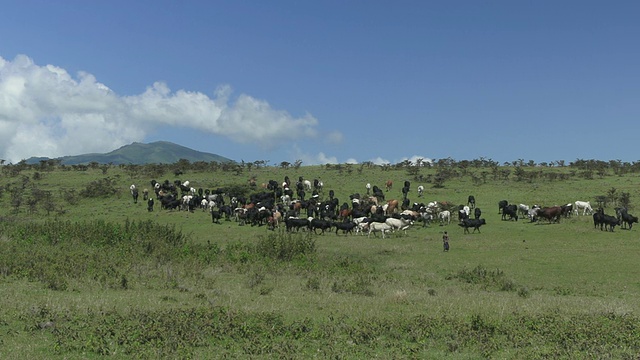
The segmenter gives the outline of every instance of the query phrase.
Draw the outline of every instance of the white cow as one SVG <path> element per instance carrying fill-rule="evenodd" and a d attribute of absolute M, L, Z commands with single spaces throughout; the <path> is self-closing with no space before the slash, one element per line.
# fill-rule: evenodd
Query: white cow
<path fill-rule="evenodd" d="M 592 214 L 593 210 L 590 204 L 590 202 L 586 201 L 575 201 L 574 206 L 574 210 L 576 215 L 579 215 L 579 210 L 583 210 L 583 215 Z"/>
<path fill-rule="evenodd" d="M 441 224 L 445 224 L 446 223 L 447 225 L 450 224 L 451 220 L 451 215 L 450 211 L 446 210 L 442 211 L 443 212 L 438 213 L 438 217 L 440 220 Z"/>
<path fill-rule="evenodd" d="M 311 191 L 312 187 L 311 181 L 307 180 L 304 180 L 303 182 L 304 186 L 307 191 Z"/>
<path fill-rule="evenodd" d="M 392 226 L 386 223 L 375 222 L 371 222 L 368 227 L 369 229 L 368 236 L 369 238 L 372 232 L 373 234 L 374 232 L 374 236 L 378 236 L 375 233 L 378 232 L 382 232 L 382 236 L 383 240 L 385 237 L 385 233 L 390 231 L 392 230 Z"/>
<path fill-rule="evenodd" d="M 399 218 L 401 219 L 393 218 L 386 218 L 385 223 L 391 226 L 393 231 L 398 230 L 403 230 L 406 236 L 406 231 L 409 227 L 409 226 L 413 224 L 413 221 L 407 219 Z"/>
<path fill-rule="evenodd" d="M 518 210 L 520 214 L 525 215 L 527 215 L 529 213 L 530 207 L 528 205 L 524 204 L 519 204 L 518 206 Z"/>
<path fill-rule="evenodd" d="M 371 188 L 371 184 L 369 183 L 367 183 L 365 187 L 366 187 L 367 195 L 371 194 L 370 193 Z"/>
<path fill-rule="evenodd" d="M 417 187 L 418 197 L 422 197 L 424 192 L 424 186 L 422 185 L 420 185 Z"/>

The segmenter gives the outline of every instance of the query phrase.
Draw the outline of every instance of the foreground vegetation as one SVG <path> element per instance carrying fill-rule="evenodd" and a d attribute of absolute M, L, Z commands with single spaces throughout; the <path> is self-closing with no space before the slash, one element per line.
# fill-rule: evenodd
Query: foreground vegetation
<path fill-rule="evenodd" d="M 72 167 L 44 163 L 39 166 L 6 165 L 1 168 L 0 291 L 4 303 L 0 315 L 0 358 L 98 358 L 104 356 L 128 358 L 363 358 L 595 358 L 636 359 L 640 351 L 638 230 L 595 231 L 589 217 L 573 217 L 552 225 L 500 220 L 496 203 L 504 198 L 514 203 L 552 205 L 586 199 L 604 206 L 607 214 L 622 203 L 633 213 L 638 197 L 639 176 L 635 164 L 577 161 L 567 166 L 530 166 L 526 164 L 460 163 L 446 161 L 431 167 L 405 163 L 382 167 L 370 165 L 282 166 L 193 164 L 134 166 L 93 165 Z M 386 239 L 330 233 L 320 235 L 275 231 L 228 222 L 213 224 L 207 212 L 147 211 L 144 203 L 133 204 L 127 189 L 132 182 L 143 188 L 152 179 L 189 180 L 195 187 L 224 188 L 248 194 L 261 189 L 249 187 L 249 178 L 260 184 L 272 179 L 280 181 L 285 177 L 319 178 L 343 201 L 354 192 L 363 193 L 366 181 L 381 186 L 388 178 L 397 183 L 386 198 L 401 198 L 401 181 L 412 180 L 412 201 L 446 201 L 460 205 L 473 193 L 488 223 L 479 233 L 465 235 L 457 225 L 416 227 Z M 443 253 L 440 237 L 445 230 L 451 234 L 451 252 Z M 426 196 L 418 200 L 414 187 L 426 185 Z"/>

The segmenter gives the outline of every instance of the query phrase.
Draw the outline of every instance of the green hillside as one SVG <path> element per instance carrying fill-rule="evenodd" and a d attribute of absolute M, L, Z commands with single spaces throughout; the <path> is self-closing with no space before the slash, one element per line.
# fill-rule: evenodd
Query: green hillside
<path fill-rule="evenodd" d="M 140 165 L 157 163 L 160 164 L 170 164 L 178 162 L 181 159 L 185 159 L 191 162 L 234 162 L 231 159 L 215 154 L 197 151 L 180 145 L 165 141 L 158 141 L 147 144 L 135 142 L 108 153 L 92 153 L 73 156 L 66 156 L 57 158 L 64 165 L 69 165 L 88 164 L 94 162 L 102 164 L 112 164 L 116 165 L 125 164 L 131 164 Z M 33 157 L 25 161 L 29 164 L 36 164 L 50 159 L 45 157 Z"/>

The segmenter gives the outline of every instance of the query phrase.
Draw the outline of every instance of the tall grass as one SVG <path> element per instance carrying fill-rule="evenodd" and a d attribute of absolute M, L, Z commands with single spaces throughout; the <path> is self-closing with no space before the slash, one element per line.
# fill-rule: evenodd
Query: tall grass
<path fill-rule="evenodd" d="M 148 358 L 365 358 L 634 358 L 640 353 L 637 314 L 640 310 L 637 261 L 638 239 L 635 228 L 608 233 L 594 229 L 589 217 L 572 217 L 555 224 L 503 221 L 497 213 L 497 201 L 546 205 L 562 204 L 577 200 L 607 200 L 605 211 L 610 214 L 619 201 L 627 200 L 633 214 L 640 191 L 637 173 L 601 173 L 584 168 L 425 168 L 348 166 L 344 165 L 290 168 L 263 167 L 225 172 L 218 168 L 188 171 L 182 178 L 201 188 L 232 187 L 247 194 L 260 191 L 245 184 L 253 176 L 258 184 L 285 177 L 323 178 L 326 193 L 331 188 L 343 204 L 354 192 L 364 193 L 367 182 L 381 186 L 389 178 L 397 184 L 385 197 L 400 198 L 403 179 L 427 186 L 424 198 L 410 192 L 411 201 L 446 201 L 454 205 L 465 203 L 468 195 L 474 194 L 487 222 L 480 234 L 466 234 L 454 224 L 411 228 L 407 234 L 394 234 L 386 239 L 328 233 L 319 235 L 239 225 L 233 221 L 212 224 L 209 213 L 159 210 L 148 212 L 144 203 L 133 204 L 127 189 L 132 182 L 142 190 L 156 174 L 130 171 L 124 167 L 33 170 L 28 168 L 6 170 L 0 178 L 0 291 L 4 301 L 0 313 L 0 358 L 81 358 L 106 356 Z M 448 229 L 452 251 L 442 253 L 441 234 Z M 35 201 L 33 194 L 52 194 L 44 200 Z"/>

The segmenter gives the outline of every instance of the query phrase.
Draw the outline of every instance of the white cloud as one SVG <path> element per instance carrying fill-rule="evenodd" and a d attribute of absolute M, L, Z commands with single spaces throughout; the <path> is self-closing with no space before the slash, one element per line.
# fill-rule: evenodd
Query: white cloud
<path fill-rule="evenodd" d="M 350 158 L 345 161 L 346 164 L 358 164 L 358 161 L 354 158 Z"/>
<path fill-rule="evenodd" d="M 317 155 L 317 159 L 320 165 L 321 164 L 338 164 L 338 161 L 336 157 L 332 156 L 327 156 L 322 152 L 321 152 Z"/>
<path fill-rule="evenodd" d="M 387 160 L 380 157 L 378 157 L 370 160 L 373 164 L 378 165 L 390 164 L 390 161 Z"/>
<path fill-rule="evenodd" d="M 433 160 L 427 157 L 415 155 L 411 156 L 413 157 L 407 157 L 403 158 L 398 162 L 403 162 L 404 160 L 408 160 L 414 165 L 418 164 L 418 160 L 421 160 L 423 164 L 426 163 L 433 163 Z"/>
<path fill-rule="evenodd" d="M 295 118 L 286 111 L 274 109 L 265 101 L 242 93 L 232 102 L 230 86 L 219 87 L 213 98 L 202 93 L 183 90 L 172 92 L 166 84 L 157 81 L 142 94 L 131 96 L 119 96 L 89 73 L 80 72 L 75 79 L 66 70 L 52 65 L 40 66 L 27 56 L 19 55 L 11 62 L 0 57 L 0 158 L 14 162 L 33 156 L 54 157 L 94 152 L 106 152 L 135 141 L 141 141 L 157 125 L 181 126 L 227 137 L 239 143 L 253 143 L 265 149 L 274 149 L 286 141 L 306 137 L 315 137 L 318 121 L 310 114 Z"/>

